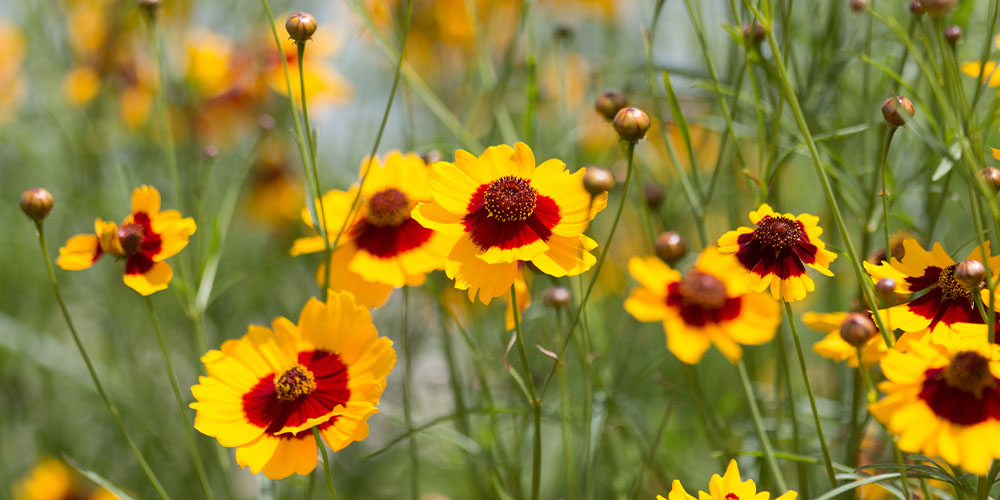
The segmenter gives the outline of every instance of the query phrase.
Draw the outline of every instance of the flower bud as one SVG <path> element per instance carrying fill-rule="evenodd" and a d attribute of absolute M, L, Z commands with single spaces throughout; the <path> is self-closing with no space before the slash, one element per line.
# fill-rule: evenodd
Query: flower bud
<path fill-rule="evenodd" d="M 960 262 L 954 269 L 954 279 L 967 288 L 976 289 L 982 285 L 986 272 L 984 265 L 980 261 L 971 259 Z"/>
<path fill-rule="evenodd" d="M 317 28 L 317 24 L 315 19 L 311 14 L 304 12 L 299 12 L 290 15 L 285 23 L 286 30 L 292 40 L 301 43 L 310 40 Z"/>
<path fill-rule="evenodd" d="M 896 283 L 893 278 L 882 278 L 875 285 L 875 290 L 879 297 L 885 300 L 893 299 L 895 295 Z"/>
<path fill-rule="evenodd" d="M 866 313 L 849 313 L 842 322 L 840 328 L 840 334 L 843 340 L 855 347 L 860 347 L 865 345 L 877 332 L 877 327 Z"/>
<path fill-rule="evenodd" d="M 850 4 L 850 9 L 851 7 L 852 12 L 857 13 L 863 12 L 867 8 L 869 3 L 868 0 L 852 0 Z"/>
<path fill-rule="evenodd" d="M 574 30 L 568 25 L 561 24 L 556 26 L 553 32 L 554 38 L 558 40 L 564 40 L 569 41 L 573 39 L 575 35 Z"/>
<path fill-rule="evenodd" d="M 909 9 L 912 15 L 917 16 L 921 16 L 925 11 L 921 0 L 912 0 L 909 6 Z"/>
<path fill-rule="evenodd" d="M 659 258 L 667 263 L 671 263 L 681 259 L 685 255 L 687 250 L 686 243 L 682 236 L 678 233 L 673 231 L 669 231 L 660 234 L 656 239 L 654 243 L 654 251 Z"/>
<path fill-rule="evenodd" d="M 651 124 L 650 119 L 646 113 L 639 109 L 630 107 L 619 110 L 615 116 L 613 124 L 616 131 L 621 139 L 631 142 L 636 142 L 641 139 L 643 139 Z"/>
<path fill-rule="evenodd" d="M 884 118 L 889 125 L 896 127 L 900 127 L 905 125 L 907 120 L 914 115 L 914 108 L 912 103 L 908 98 L 900 96 L 895 96 L 887 99 L 883 102 L 881 110 Z"/>
<path fill-rule="evenodd" d="M 612 190 L 615 185 L 615 180 L 611 172 L 604 168 L 596 166 L 586 167 L 583 179 L 583 186 L 592 196 L 596 196 L 602 193 Z"/>
<path fill-rule="evenodd" d="M 218 156 L 219 152 L 217 147 L 213 145 L 208 145 L 203 148 L 203 155 L 206 159 L 213 160 Z"/>
<path fill-rule="evenodd" d="M 981 174 L 987 183 L 997 190 L 1000 190 L 1000 169 L 992 167 L 987 167 L 982 170 Z"/>
<path fill-rule="evenodd" d="M 570 304 L 572 297 L 570 290 L 565 287 L 557 286 L 548 290 L 543 297 L 543 302 L 548 306 L 557 309 L 566 307 Z"/>
<path fill-rule="evenodd" d="M 599 114 L 609 121 L 613 121 L 619 110 L 627 106 L 627 99 L 624 93 L 616 90 L 604 92 L 596 101 L 595 108 Z"/>
<path fill-rule="evenodd" d="M 436 150 L 431 150 L 422 156 L 422 158 L 427 165 L 431 165 L 432 164 L 443 160 L 443 156 L 441 152 L 435 149 Z"/>
<path fill-rule="evenodd" d="M 956 45 L 963 35 L 963 31 L 960 27 L 956 25 L 952 25 L 945 29 L 943 34 L 945 39 L 947 43 L 953 46 Z"/>
<path fill-rule="evenodd" d="M 24 192 L 19 202 L 20 207 L 25 214 L 32 220 L 39 222 L 45 219 L 52 209 L 54 201 L 52 196 L 45 188 L 33 188 Z"/>
<path fill-rule="evenodd" d="M 157 14 L 158 10 L 161 5 L 161 0 L 136 0 L 139 7 L 146 11 L 147 15 L 154 16 Z"/>
<path fill-rule="evenodd" d="M 754 45 L 760 45 L 766 37 L 766 32 L 764 26 L 757 22 L 752 23 L 748 23 L 743 26 L 743 33 L 744 39 Z"/>
<path fill-rule="evenodd" d="M 656 208 L 663 202 L 665 195 L 664 189 L 658 184 L 654 183 L 643 185 L 643 192 L 644 198 L 648 206 L 652 208 Z"/>
<path fill-rule="evenodd" d="M 939 16 L 945 14 L 949 11 L 957 4 L 957 0 L 920 0 L 923 8 L 923 12 L 930 14 Z"/>

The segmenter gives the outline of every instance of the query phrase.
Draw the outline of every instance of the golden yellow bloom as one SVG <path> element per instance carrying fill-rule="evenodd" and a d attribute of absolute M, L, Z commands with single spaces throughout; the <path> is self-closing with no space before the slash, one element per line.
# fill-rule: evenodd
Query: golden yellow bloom
<path fill-rule="evenodd" d="M 307 44 L 303 59 L 304 77 L 307 101 L 310 107 L 337 104 L 347 101 L 352 97 L 353 93 L 350 83 L 329 67 L 328 60 L 339 50 L 340 42 L 327 30 L 319 29 Z M 287 87 L 279 53 L 270 36 L 260 42 L 267 44 L 267 55 L 264 61 L 262 78 L 271 89 L 281 95 L 287 95 Z M 292 40 L 287 37 L 282 37 L 282 45 L 295 100 L 301 105 L 297 48 Z M 285 31 L 284 26 L 275 25 L 281 34 Z M 279 16 L 281 20 L 288 16 Z"/>
<path fill-rule="evenodd" d="M 79 484 L 76 473 L 58 460 L 53 458 L 44 458 L 35 465 L 27 476 L 13 485 L 13 500 L 65 500 L 69 499 L 90 500 L 117 500 L 117 496 L 102 488 L 97 488 L 88 492 Z"/>
<path fill-rule="evenodd" d="M 24 59 L 26 47 L 23 35 L 15 25 L 4 19 L 0 19 L 0 46 L 4 47 L 0 54 L 0 124 L 7 122 L 13 117 L 16 105 L 24 93 L 25 85 L 21 67 Z"/>
<path fill-rule="evenodd" d="M 850 313 L 842 312 L 826 313 L 806 312 L 802 318 L 803 322 L 812 329 L 826 333 L 825 337 L 814 344 L 813 349 L 818 355 L 836 362 L 846 362 L 849 367 L 858 367 L 857 349 L 848 343 L 841 337 L 840 330 L 843 321 Z M 879 362 L 889 350 L 882 336 L 877 331 L 862 348 L 862 360 L 866 366 Z M 893 329 L 895 324 L 887 310 L 880 311 L 882 321 L 886 324 L 888 329 Z M 901 338 L 896 344 L 897 349 L 902 349 L 906 343 L 907 338 Z"/>
<path fill-rule="evenodd" d="M 986 61 L 985 64 L 979 61 L 963 62 L 960 67 L 961 71 L 968 76 L 978 78 L 982 71 L 982 81 L 987 83 L 988 87 L 1000 87 L 1000 72 L 995 61 Z M 994 43 L 999 50 L 1000 48 L 1000 35 L 997 35 L 994 40 Z"/>
<path fill-rule="evenodd" d="M 673 480 L 672 489 L 667 498 L 658 495 L 656 500 L 767 500 L 771 494 L 764 492 L 758 492 L 755 482 L 751 479 L 742 482 L 736 461 L 732 458 L 724 475 L 720 477 L 717 473 L 711 477 L 708 492 L 700 491 L 698 499 L 687 493 L 679 480 Z M 797 499 L 797 492 L 789 491 L 775 498 L 774 500 L 793 500 Z"/>

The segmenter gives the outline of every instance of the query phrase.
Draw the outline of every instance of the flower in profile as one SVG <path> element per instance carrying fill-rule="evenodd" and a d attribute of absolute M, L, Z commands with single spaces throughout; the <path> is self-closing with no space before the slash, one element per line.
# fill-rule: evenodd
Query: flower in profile
<path fill-rule="evenodd" d="M 841 334 L 841 328 L 844 321 L 851 313 L 843 312 L 823 313 L 807 312 L 802 317 L 803 322 L 812 329 L 826 333 L 825 337 L 814 344 L 813 349 L 816 354 L 836 362 L 846 362 L 849 367 L 858 367 L 857 348 L 847 342 Z M 862 355 L 862 362 L 867 366 L 878 363 L 890 349 L 886 346 L 884 338 L 877 331 L 861 347 Z M 889 315 L 890 311 L 880 310 L 882 322 L 890 329 L 895 326 L 894 317 Z M 894 344 L 899 350 L 904 348 L 912 338 L 905 335 Z"/>
<path fill-rule="evenodd" d="M 160 211 L 160 196 L 157 190 L 150 186 L 144 185 L 132 191 L 132 213 L 119 225 L 98 218 L 95 222 L 95 234 L 83 234 L 71 237 L 60 251 L 56 264 L 64 270 L 82 270 L 90 267 L 105 254 L 125 260 L 124 283 L 142 295 L 146 296 L 166 288 L 173 275 L 172 269 L 164 260 L 180 252 L 187 245 L 189 237 L 197 230 L 193 218 L 183 218 L 178 210 Z"/>
<path fill-rule="evenodd" d="M 930 251 L 925 250 L 913 237 L 903 240 L 904 251 L 902 259 L 893 257 L 879 265 L 863 264 L 875 283 L 884 278 L 890 278 L 895 281 L 897 294 L 919 294 L 905 303 L 889 308 L 893 313 L 893 327 L 920 337 L 927 333 L 931 335 L 931 342 L 942 344 L 949 342 L 955 334 L 956 324 L 967 330 L 977 324 L 980 330 L 986 332 L 985 323 L 976 307 L 972 294 L 979 293 L 985 304 L 989 304 L 989 290 L 984 288 L 974 291 L 959 282 L 954 275 L 958 264 L 947 254 L 939 243 L 935 243 Z M 989 265 L 994 276 L 1000 271 L 1000 256 L 989 258 Z M 979 247 L 969 254 L 969 259 L 985 263 L 984 253 Z"/>
<path fill-rule="evenodd" d="M 196 401 L 189 406 L 197 411 L 194 427 L 227 447 L 236 447 L 236 462 L 256 474 L 262 472 L 270 479 L 280 479 L 295 474 L 308 474 L 316 468 L 317 448 L 312 429 L 316 427 L 325 444 L 335 451 L 366 438 L 369 430 L 367 420 L 375 413 L 389 373 L 397 360 L 391 339 L 379 337 L 366 307 L 357 304 L 351 293 L 331 291 L 326 304 L 312 297 L 302 309 L 297 324 L 283 317 L 275 318 L 271 327 L 251 326 L 242 338 L 225 342 L 219 350 L 211 350 L 202 357 L 208 375 L 199 378 L 199 384 L 191 388 Z"/>
<path fill-rule="evenodd" d="M 804 213 L 797 216 L 789 213 L 781 214 L 774 212 L 768 204 L 762 204 L 757 210 L 749 212 L 749 219 L 756 227 L 742 227 L 724 234 L 717 242 L 721 252 L 736 255 L 755 291 L 763 291 L 769 287 L 772 297 L 790 302 L 800 300 L 816 288 L 813 281 L 806 273 L 806 265 L 827 276 L 834 276 L 828 267 L 837 255 L 825 249 L 825 244 L 819 238 L 823 231 L 816 216 Z"/>
<path fill-rule="evenodd" d="M 61 461 L 54 458 L 44 458 L 35 464 L 27 476 L 13 485 L 13 500 L 63 500 L 67 499 L 82 500 L 115 500 L 119 497 L 101 487 L 89 491 L 79 483 L 77 475 Z"/>
<path fill-rule="evenodd" d="M 579 275 L 594 265 L 597 260 L 589 251 L 597 247 L 596 242 L 583 234 L 595 214 L 606 206 L 607 193 L 592 197 L 583 187 L 584 168 L 570 175 L 561 159 L 550 159 L 536 166 L 533 153 L 525 143 L 517 143 L 512 147 L 504 145 L 490 147 L 478 158 L 463 150 L 457 150 L 455 163 L 439 162 L 432 166 L 428 179 L 433 200 L 417 204 L 412 216 L 425 227 L 459 237 L 448 255 L 445 271 L 459 289 L 467 290 L 471 301 L 477 296 L 487 305 L 492 299 L 509 293 L 521 263 L 530 261 L 540 271 L 555 277 Z"/>
<path fill-rule="evenodd" d="M 641 286 L 633 291 L 625 303 L 625 309 L 640 322 L 661 321 L 667 336 L 667 347 L 682 363 L 697 364 L 709 346 L 714 344 L 730 362 L 736 363 L 742 356 L 742 345 L 760 345 L 772 339 L 780 320 L 778 304 L 765 294 L 754 292 L 742 278 L 740 264 L 734 257 L 720 253 L 715 247 L 709 247 L 703 251 L 693 269 L 683 275 L 670 267 L 657 257 L 633 258 L 629 261 L 629 271 Z"/>
<path fill-rule="evenodd" d="M 329 191 L 321 200 L 328 237 L 332 245 L 340 230 L 347 224 L 333 253 L 329 284 L 332 288 L 352 291 L 364 305 L 376 307 L 384 303 L 393 288 L 423 285 L 427 273 L 444 268 L 446 256 L 456 237 L 423 226 L 410 216 L 416 203 L 430 201 L 431 195 L 427 180 L 427 166 L 418 154 L 389 152 L 383 161 L 376 156 L 370 163 L 366 158 L 360 165 L 359 179 L 368 168 L 368 175 L 360 189 L 357 208 L 352 215 L 351 208 L 358 193 L 358 185 L 347 191 Z M 322 235 L 296 239 L 291 250 L 293 256 L 323 251 L 324 245 Z M 326 280 L 326 268 L 324 264 L 317 273 L 317 281 L 322 286 Z M 309 210 L 303 209 L 302 217 L 306 224 L 314 227 Z"/>
<path fill-rule="evenodd" d="M 994 458 L 1000 458 L 1000 441 L 994 439 L 1000 432 L 1000 390 L 997 383 L 1000 372 L 1000 346 L 990 344 L 983 335 L 970 335 L 953 340 L 946 346 L 916 342 L 907 353 L 892 349 L 881 361 L 882 371 L 887 379 L 878 386 L 886 397 L 869 405 L 870 412 L 892 432 L 899 435 L 898 448 L 908 452 L 940 457 L 972 474 L 983 475 L 987 473 Z"/>
<path fill-rule="evenodd" d="M 732 458 L 724 475 L 713 474 L 709 482 L 709 492 L 699 491 L 698 500 L 766 500 L 771 495 L 766 492 L 758 492 L 755 482 L 750 479 L 742 481 L 736 461 Z M 679 480 L 673 480 L 672 489 L 667 498 L 658 495 L 656 500 L 697 500 L 693 496 L 687 493 Z M 797 493 L 793 491 L 788 491 L 773 500 L 793 500 L 797 499 Z"/>
<path fill-rule="evenodd" d="M 961 71 L 966 75 L 975 78 L 979 78 L 982 73 L 982 82 L 986 83 L 990 87 L 1000 87 L 1000 72 L 998 69 L 996 61 L 986 61 L 985 63 L 980 61 L 973 61 L 969 62 L 963 62 L 960 67 Z M 1000 50 L 1000 33 L 994 39 L 995 46 Z"/>

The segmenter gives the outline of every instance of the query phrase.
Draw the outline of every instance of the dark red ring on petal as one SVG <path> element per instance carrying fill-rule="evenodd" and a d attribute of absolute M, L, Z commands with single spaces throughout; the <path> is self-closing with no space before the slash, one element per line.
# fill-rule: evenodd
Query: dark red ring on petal
<path fill-rule="evenodd" d="M 144 274 L 152 268 L 155 262 L 154 257 L 161 252 L 162 244 L 162 239 L 160 234 L 153 231 L 149 215 L 144 212 L 138 212 L 133 215 L 133 219 L 132 223 L 142 228 L 142 239 L 139 245 L 139 251 L 127 257 L 126 264 L 125 274 L 129 275 L 140 274 Z"/>
<path fill-rule="evenodd" d="M 992 389 L 983 391 L 982 396 L 977 399 L 976 394 L 953 387 L 948 384 L 942 372 L 946 368 L 935 368 L 924 371 L 925 380 L 918 397 L 924 401 L 938 417 L 955 424 L 967 426 L 980 423 L 989 419 L 1000 420 L 1000 393 L 997 389 L 995 381 Z"/>
<path fill-rule="evenodd" d="M 350 230 L 349 235 L 354 241 L 357 247 L 378 258 L 385 259 L 395 257 L 408 251 L 419 247 L 428 241 L 433 234 L 432 230 L 424 227 L 412 218 L 409 218 L 401 224 L 396 226 L 378 226 L 370 223 L 364 219 L 359 220 Z"/>
<path fill-rule="evenodd" d="M 531 214 L 525 220 L 504 222 L 491 217 L 485 206 L 485 194 L 491 183 L 481 185 L 473 195 L 467 207 L 467 213 L 463 219 L 465 230 L 481 251 L 491 248 L 510 249 L 520 248 L 539 240 L 546 241 L 551 237 L 553 228 L 558 225 L 561 219 L 560 209 L 557 203 L 550 197 L 538 194 Z"/>
<path fill-rule="evenodd" d="M 811 243 L 805 232 L 804 225 L 799 221 L 795 221 L 801 229 L 801 233 L 795 244 L 789 247 L 776 249 L 765 245 L 751 232 L 739 235 L 737 239 L 740 248 L 735 255 L 743 267 L 749 271 L 762 277 L 770 275 L 774 275 L 782 279 L 800 276 L 806 273 L 805 265 L 815 263 L 818 252 L 818 247 Z"/>
<path fill-rule="evenodd" d="M 680 316 L 686 324 L 695 327 L 702 327 L 708 324 L 717 324 L 737 318 L 742 310 L 742 297 L 727 297 L 720 307 L 714 308 L 708 308 L 695 302 L 687 301 L 681 291 L 681 282 L 674 282 L 667 286 L 666 304 L 670 307 L 678 310 Z"/>

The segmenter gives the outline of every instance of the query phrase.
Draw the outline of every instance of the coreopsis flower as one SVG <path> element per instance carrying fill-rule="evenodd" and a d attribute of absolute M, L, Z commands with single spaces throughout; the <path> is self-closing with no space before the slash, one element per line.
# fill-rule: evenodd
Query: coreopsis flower
<path fill-rule="evenodd" d="M 898 446 L 904 451 L 936 456 L 973 474 L 983 475 L 987 473 L 994 458 L 1000 458 L 1000 441 L 994 438 L 1000 433 L 1000 386 L 997 378 L 1000 374 L 1000 346 L 990 344 L 983 335 L 970 335 L 952 341 L 946 346 L 916 343 L 905 353 L 892 349 L 881 361 L 882 372 L 887 379 L 879 385 L 879 390 L 885 394 L 884 398 L 869 405 L 870 412 L 892 432 L 899 434 Z"/>
<path fill-rule="evenodd" d="M 0 19 L 0 43 L 5 48 L 0 55 L 0 124 L 7 122 L 13 117 L 16 105 L 24 93 L 25 89 L 25 82 L 22 67 L 26 51 L 26 45 L 23 34 L 14 24 L 4 19 Z"/>
<path fill-rule="evenodd" d="M 325 303 L 312 297 L 302 309 L 297 324 L 281 316 L 272 322 L 272 328 L 251 325 L 243 338 L 224 342 L 219 350 L 208 351 L 202 358 L 207 373 L 191 389 L 196 401 L 189 406 L 196 410 L 195 428 L 227 447 L 236 447 L 236 462 L 256 474 L 262 472 L 270 479 L 280 479 L 295 474 L 309 474 L 317 465 L 317 447 L 312 431 L 315 426 L 326 445 L 337 452 L 353 442 L 364 440 L 370 431 L 366 420 L 375 413 L 389 373 L 395 364 L 396 356 L 390 339 L 378 336 L 367 308 L 358 304 L 351 293 L 331 291 Z"/>
<path fill-rule="evenodd" d="M 350 82 L 330 67 L 328 60 L 340 49 L 340 41 L 328 30 L 319 30 L 313 36 L 304 53 L 302 78 L 304 78 L 307 102 L 310 107 L 344 103 L 352 97 L 353 91 Z M 288 90 L 280 56 L 272 38 L 269 36 L 261 40 L 264 53 L 261 76 L 269 88 L 281 95 L 287 96 Z M 298 50 L 294 41 L 286 36 L 281 36 L 283 50 L 295 101 L 301 106 L 300 85 L 300 73 L 298 67 Z M 277 24 L 275 26 L 279 33 L 285 34 L 285 27 Z M 278 17 L 284 20 L 288 15 Z"/>
<path fill-rule="evenodd" d="M 459 237 L 448 255 L 445 271 L 459 289 L 467 290 L 471 301 L 477 296 L 487 305 L 492 299 L 509 293 L 521 263 L 529 261 L 542 272 L 557 277 L 578 275 L 594 265 L 597 259 L 590 253 L 598 244 L 583 233 L 594 216 L 606 206 L 607 193 L 591 198 L 582 185 L 583 168 L 570 175 L 561 159 L 550 159 L 536 166 L 533 153 L 525 143 L 517 143 L 512 147 L 504 145 L 490 147 L 478 158 L 463 150 L 456 151 L 455 163 L 439 162 L 432 166 L 428 179 L 433 200 L 417 204 L 412 216 L 425 227 Z"/>
<path fill-rule="evenodd" d="M 431 193 L 427 180 L 427 166 L 418 155 L 390 152 L 383 161 L 377 157 L 372 160 L 367 178 L 360 188 L 359 208 L 342 235 L 333 253 L 330 286 L 335 289 L 349 290 L 359 296 L 359 301 L 373 308 L 384 303 L 393 288 L 422 285 L 428 272 L 445 268 L 445 258 L 457 237 L 425 227 L 411 217 L 411 211 L 417 203 L 431 201 Z M 359 189 L 357 185 L 349 191 L 331 191 L 323 197 L 324 218 L 330 244 L 348 221 L 353 203 Z M 325 243 L 320 235 L 297 239 L 290 250 L 293 256 L 322 251 Z M 312 228 L 313 222 L 308 210 L 302 210 L 303 220 Z M 326 279 L 325 265 L 317 274 L 317 281 L 322 285 Z M 370 165 L 366 159 L 361 164 L 359 177 Z"/>
<path fill-rule="evenodd" d="M 277 134 L 268 134 L 258 145 L 258 151 L 251 170 L 245 205 L 247 211 L 256 220 L 276 230 L 283 230 L 295 226 L 299 220 L 304 201 L 303 184 L 291 167 L 285 140 Z"/>
<path fill-rule="evenodd" d="M 712 246 L 703 251 L 693 269 L 683 275 L 655 257 L 633 258 L 629 261 L 629 271 L 641 286 L 633 291 L 625 303 L 625 309 L 639 321 L 650 322 L 657 321 L 662 322 L 667 338 L 667 347 L 682 363 L 697 364 L 710 345 L 715 345 L 733 364 L 742 357 L 742 345 L 759 345 L 772 340 L 780 320 L 778 304 L 765 294 L 754 292 L 743 278 L 739 262 L 733 256 L 722 254 Z"/>
<path fill-rule="evenodd" d="M 864 266 L 875 283 L 884 278 L 892 278 L 896 284 L 896 294 L 920 294 L 906 303 L 889 308 L 893 313 L 893 327 L 920 337 L 929 332 L 932 342 L 942 344 L 949 342 L 954 335 L 956 324 L 977 324 L 982 331 L 986 331 L 985 323 L 975 305 L 972 293 L 979 293 L 985 304 L 989 304 L 989 291 L 984 288 L 974 292 L 955 279 L 956 263 L 944 250 L 939 243 L 935 243 L 930 251 L 925 250 L 913 237 L 903 240 L 904 251 L 902 260 L 894 257 L 876 266 L 865 261 Z M 1000 256 L 989 258 L 989 265 L 994 277 L 1000 270 Z M 981 249 L 976 247 L 968 258 L 985 263 Z M 973 325 L 965 325 L 961 327 L 967 329 Z"/>
<path fill-rule="evenodd" d="M 80 484 L 76 473 L 59 460 L 52 458 L 44 458 L 34 465 L 28 475 L 14 484 L 13 489 L 13 500 L 63 500 L 67 499 L 88 500 L 115 500 L 119 497 L 101 487 L 89 490 Z"/>
<path fill-rule="evenodd" d="M 806 312 L 802 318 L 803 322 L 812 329 L 826 333 L 825 337 L 814 344 L 813 349 L 816 354 L 836 362 L 846 362 L 849 367 L 858 367 L 857 349 L 843 338 L 841 334 L 841 327 L 844 320 L 851 313 L 841 312 L 826 313 Z M 876 329 L 875 334 L 861 347 L 862 361 L 866 366 L 879 362 L 889 350 L 883 338 Z M 889 330 L 896 325 L 888 310 L 879 311 L 882 320 Z M 895 342 L 896 349 L 904 349 L 913 338 L 905 335 Z"/>
<path fill-rule="evenodd" d="M 699 491 L 698 500 L 766 500 L 771 495 L 766 492 L 758 492 L 755 482 L 751 479 L 745 481 L 741 479 L 736 461 L 732 458 L 724 475 L 713 474 L 709 482 L 709 492 Z M 692 495 L 688 494 L 679 480 L 673 480 L 671 491 L 667 497 L 657 495 L 657 500 L 697 500 Z M 797 492 L 789 491 L 775 498 L 775 500 L 793 500 L 797 499 Z"/>
<path fill-rule="evenodd" d="M 986 83 L 990 87 L 1000 87 L 1000 71 L 997 70 L 997 61 L 988 61 L 984 62 L 978 61 L 973 61 L 969 62 L 963 62 L 960 67 L 961 71 L 968 76 L 975 78 L 979 78 L 982 72 L 982 82 Z M 1000 50 L 1000 35 L 997 35 L 994 39 L 995 46 Z"/>
<path fill-rule="evenodd" d="M 804 213 L 797 216 L 789 213 L 781 214 L 774 212 L 768 204 L 762 204 L 757 210 L 749 212 L 749 219 L 756 227 L 742 227 L 724 234 L 718 241 L 720 252 L 736 255 L 755 291 L 763 291 L 769 287 L 772 297 L 790 302 L 800 300 L 815 289 L 814 281 L 806 273 L 806 265 L 827 276 L 834 276 L 829 267 L 830 263 L 837 258 L 836 254 L 825 249 L 825 244 L 819 237 L 823 231 L 816 216 Z"/>
<path fill-rule="evenodd" d="M 82 270 L 90 267 L 106 254 L 125 261 L 123 281 L 129 287 L 145 296 L 166 288 L 174 272 L 164 260 L 177 254 L 187 245 L 189 238 L 197 229 L 193 218 L 183 218 L 178 210 L 160 211 L 160 196 L 157 190 L 150 186 L 144 185 L 133 190 L 131 202 L 132 212 L 120 225 L 97 218 L 95 222 L 95 234 L 82 234 L 70 238 L 64 247 L 60 248 L 56 264 L 64 270 Z"/>

